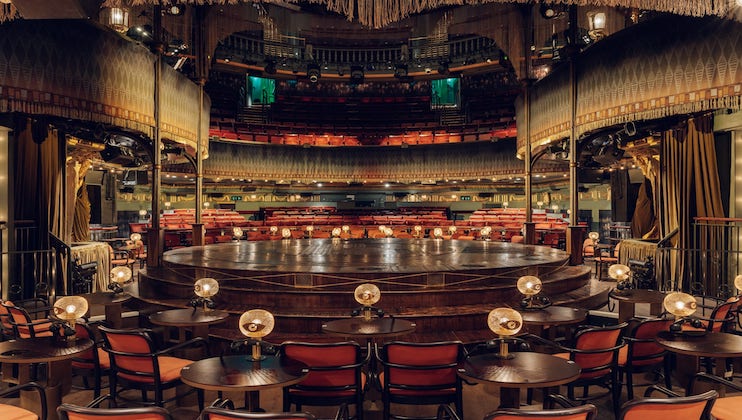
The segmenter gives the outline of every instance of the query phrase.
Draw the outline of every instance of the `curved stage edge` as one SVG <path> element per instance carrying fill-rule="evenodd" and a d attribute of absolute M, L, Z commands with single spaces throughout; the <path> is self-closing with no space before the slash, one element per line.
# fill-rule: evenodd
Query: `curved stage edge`
<path fill-rule="evenodd" d="M 412 320 L 417 324 L 415 336 L 455 339 L 472 336 L 488 340 L 493 334 L 486 328 L 486 316 L 492 308 L 499 306 L 518 307 L 521 297 L 515 286 L 517 279 L 524 275 L 536 275 L 542 279 L 544 293 L 555 302 L 590 309 L 605 305 L 610 282 L 603 286 L 591 281 L 590 267 L 584 266 L 568 266 L 569 255 L 563 251 L 547 247 L 502 242 L 388 238 L 384 239 L 308 239 L 247 242 L 243 241 L 177 249 L 165 253 L 161 267 L 140 272 L 139 292 L 141 300 L 166 306 L 184 307 L 193 295 L 193 281 L 203 277 L 214 277 L 220 281 L 220 291 L 214 298 L 218 308 L 239 314 L 249 309 L 262 308 L 271 311 L 276 317 L 275 333 L 289 337 L 320 334 L 322 322 L 350 316 L 351 311 L 359 306 L 353 298 L 353 291 L 360 283 L 375 283 L 383 292 L 378 306 L 388 314 Z M 236 331 L 236 320 L 226 330 Z"/>

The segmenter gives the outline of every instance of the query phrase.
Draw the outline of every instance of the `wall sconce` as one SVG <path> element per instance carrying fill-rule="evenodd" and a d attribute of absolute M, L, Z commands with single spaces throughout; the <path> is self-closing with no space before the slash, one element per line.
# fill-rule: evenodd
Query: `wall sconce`
<path fill-rule="evenodd" d="M 587 13 L 589 28 L 588 34 L 591 38 L 596 41 L 601 39 L 605 36 L 606 20 L 606 15 L 604 12 L 596 11 L 591 11 Z"/>
<path fill-rule="evenodd" d="M 509 202 L 506 201 L 502 203 L 502 207 L 505 209 L 507 209 L 509 205 Z"/>
<path fill-rule="evenodd" d="M 203 205 L 204 208 L 207 209 L 210 207 L 210 202 L 204 202 Z"/>
<path fill-rule="evenodd" d="M 487 320 L 488 327 L 499 336 L 500 342 L 500 351 L 497 357 L 505 359 L 509 359 L 515 356 L 508 354 L 508 345 L 503 339 L 506 337 L 514 335 L 518 333 L 522 327 L 523 321 L 521 314 L 512 308 L 500 307 L 492 310 L 489 314 Z"/>
<path fill-rule="evenodd" d="M 171 206 L 171 202 L 169 201 L 165 201 L 167 202 L 164 202 L 165 209 L 168 210 L 169 210 Z"/>
<path fill-rule="evenodd" d="M 101 16 L 104 24 L 118 32 L 125 33 L 128 29 L 130 24 L 129 21 L 129 10 L 126 8 L 112 7 L 114 8 L 104 8 L 101 12 Z"/>

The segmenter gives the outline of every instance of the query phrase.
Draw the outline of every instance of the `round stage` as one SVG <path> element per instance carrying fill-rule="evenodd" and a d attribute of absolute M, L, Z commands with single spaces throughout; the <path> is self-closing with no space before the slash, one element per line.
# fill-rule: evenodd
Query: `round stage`
<path fill-rule="evenodd" d="M 164 262 L 168 264 L 216 269 L 221 270 L 284 273 L 290 272 L 356 275 L 360 274 L 365 278 L 367 274 L 451 272 L 496 271 L 543 265 L 562 265 L 570 256 L 563 251 L 548 247 L 487 241 L 417 239 L 318 239 L 259 241 L 243 241 L 177 249 L 164 253 Z"/>

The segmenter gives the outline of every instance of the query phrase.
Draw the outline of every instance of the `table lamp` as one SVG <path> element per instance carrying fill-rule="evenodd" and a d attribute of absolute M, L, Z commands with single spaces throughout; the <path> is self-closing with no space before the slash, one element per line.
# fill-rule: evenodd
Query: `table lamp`
<path fill-rule="evenodd" d="M 123 285 L 129 282 L 132 278 L 133 273 L 131 269 L 127 266 L 117 266 L 112 268 L 110 272 L 110 281 L 107 288 L 115 294 L 124 293 Z"/>
<path fill-rule="evenodd" d="M 457 229 L 457 227 L 453 225 L 451 226 L 449 226 L 448 231 L 450 235 L 452 235 L 456 233 Z"/>
<path fill-rule="evenodd" d="M 734 280 L 734 285 L 737 289 L 738 290 L 738 294 L 742 294 L 742 274 L 738 275 L 737 275 Z"/>
<path fill-rule="evenodd" d="M 255 362 L 266 359 L 261 353 L 260 341 L 264 337 L 271 333 L 275 324 L 275 320 L 273 314 L 263 309 L 254 309 L 244 312 L 241 316 L 238 323 L 241 333 L 250 339 L 255 340 L 252 344 L 252 354 L 248 359 Z"/>
<path fill-rule="evenodd" d="M 413 236 L 417 238 L 421 236 L 422 228 L 423 227 L 419 225 L 415 225 L 413 229 L 414 233 L 414 235 Z"/>
<path fill-rule="evenodd" d="M 629 267 L 623 264 L 612 264 L 608 269 L 608 274 L 610 278 L 615 279 L 617 283 L 616 290 L 621 291 L 631 289 L 634 287 L 633 283 L 631 280 L 631 272 Z"/>
<path fill-rule="evenodd" d="M 336 228 L 333 228 L 331 234 L 333 238 L 339 238 L 342 232 L 342 229 L 338 227 L 334 227 Z"/>
<path fill-rule="evenodd" d="M 62 325 L 55 325 L 49 328 L 56 334 L 54 335 L 67 342 L 72 342 L 76 340 L 75 331 L 75 323 L 77 319 L 83 317 L 87 312 L 89 307 L 86 299 L 80 296 L 65 296 L 56 300 L 53 306 L 53 313 L 55 317 L 63 321 Z M 55 333 L 62 333 L 58 335 Z"/>
<path fill-rule="evenodd" d="M 522 295 L 526 296 L 521 301 L 521 307 L 526 310 L 536 310 L 543 309 L 551 305 L 551 302 L 549 298 L 545 296 L 537 296 L 542 290 L 542 282 L 537 276 L 521 276 L 517 282 L 517 288 Z"/>
<path fill-rule="evenodd" d="M 189 305 L 195 309 L 199 307 L 203 308 L 203 312 L 207 312 L 217 307 L 211 298 L 219 292 L 219 284 L 217 280 L 213 278 L 199 278 L 194 284 L 194 293 L 198 296 L 189 302 Z"/>
<path fill-rule="evenodd" d="M 343 233 L 348 234 L 349 234 L 350 228 L 350 226 L 348 225 L 343 225 L 341 229 Z"/>
<path fill-rule="evenodd" d="M 437 239 L 441 239 L 443 235 L 443 232 L 441 228 L 437 227 L 438 228 L 434 228 L 433 233 L 434 238 Z"/>
<path fill-rule="evenodd" d="M 233 237 L 237 239 L 239 241 L 242 237 L 244 232 L 243 231 L 240 227 L 234 227 L 233 230 Z"/>
<path fill-rule="evenodd" d="M 599 232 L 594 231 L 590 231 L 588 235 L 588 237 L 592 242 L 594 247 L 599 242 L 599 238 L 600 236 Z"/>
<path fill-rule="evenodd" d="M 537 201 L 538 208 L 541 209 L 544 203 L 543 201 Z"/>
<path fill-rule="evenodd" d="M 313 225 L 307 225 L 305 229 L 309 238 L 311 238 L 313 233 L 314 229 Z"/>
<path fill-rule="evenodd" d="M 492 228 L 489 226 L 484 226 L 480 231 L 480 237 L 484 240 L 489 240 L 492 232 Z"/>
<path fill-rule="evenodd" d="M 283 228 L 282 231 L 282 238 L 285 239 L 290 239 L 291 237 L 291 230 L 288 228 Z"/>
<path fill-rule="evenodd" d="M 489 327 L 494 333 L 498 335 L 500 340 L 501 340 L 499 358 L 508 359 L 515 357 L 508 353 L 508 345 L 504 342 L 504 338 L 517 334 L 523 326 L 523 320 L 521 314 L 513 309 L 504 307 L 494 309 L 489 313 L 487 321 Z"/>
<path fill-rule="evenodd" d="M 278 226 L 271 226 L 269 229 L 270 235 L 273 236 L 277 235 L 278 231 Z"/>
<path fill-rule="evenodd" d="M 371 319 L 372 312 L 376 312 L 377 316 L 382 317 L 384 312 L 378 308 L 374 308 L 373 305 L 379 301 L 381 294 L 380 290 L 376 285 L 369 283 L 364 283 L 355 288 L 354 297 L 357 302 L 362 305 L 362 307 L 353 311 L 351 315 L 356 316 L 362 313 L 365 321 L 370 321 Z"/>
<path fill-rule="evenodd" d="M 140 233 L 133 233 L 130 235 L 130 239 L 135 243 L 136 246 L 136 242 L 142 240 L 142 237 Z"/>
<path fill-rule="evenodd" d="M 697 335 L 705 333 L 705 331 L 682 331 L 682 324 L 697 310 L 697 303 L 695 297 L 689 294 L 681 292 L 674 292 L 667 295 L 663 301 L 663 308 L 669 313 L 675 316 L 676 321 L 670 326 L 670 331 L 677 334 L 686 333 L 684 334 L 692 333 L 693 335 Z M 701 324 L 699 320 L 690 320 L 690 324 L 695 327 L 700 328 Z"/>
<path fill-rule="evenodd" d="M 394 232 L 392 228 L 387 227 L 387 228 L 383 229 L 385 230 L 383 231 L 386 237 L 392 237 L 394 236 Z"/>

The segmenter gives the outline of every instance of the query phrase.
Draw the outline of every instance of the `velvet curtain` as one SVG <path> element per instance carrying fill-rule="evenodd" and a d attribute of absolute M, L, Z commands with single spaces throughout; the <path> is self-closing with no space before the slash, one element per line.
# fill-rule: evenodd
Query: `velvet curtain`
<path fill-rule="evenodd" d="M 662 237 L 678 228 L 677 240 L 671 243 L 679 252 L 671 254 L 673 258 L 662 262 L 670 272 L 669 278 L 673 281 L 672 288 L 686 290 L 698 287 L 697 282 L 706 290 L 714 290 L 718 276 L 708 274 L 720 268 L 714 263 L 717 253 L 723 249 L 723 239 L 721 235 L 711 232 L 706 235 L 693 235 L 693 217 L 724 217 L 714 142 L 712 119 L 710 115 L 700 117 L 689 119 L 683 127 L 664 133 L 661 148 L 661 158 L 662 164 L 659 181 L 661 197 L 660 221 Z M 690 260 L 698 257 L 698 261 Z"/>

